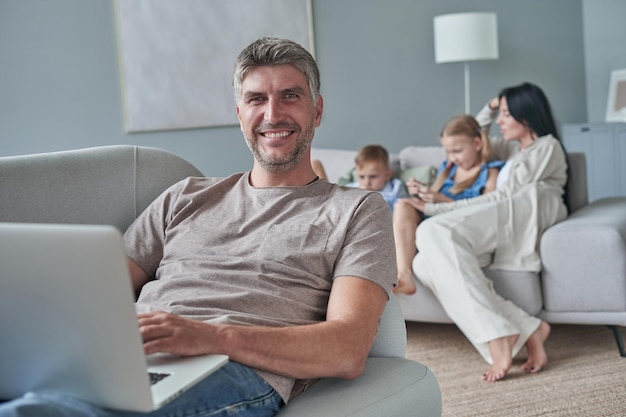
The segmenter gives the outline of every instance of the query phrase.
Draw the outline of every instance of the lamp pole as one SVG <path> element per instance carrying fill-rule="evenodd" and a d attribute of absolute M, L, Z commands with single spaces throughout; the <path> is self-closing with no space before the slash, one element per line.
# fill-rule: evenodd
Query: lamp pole
<path fill-rule="evenodd" d="M 498 59 L 497 15 L 492 12 L 479 13 L 473 12 L 466 13 L 453 13 L 434 17 L 434 35 L 435 63 L 464 62 L 465 113 L 470 115 L 470 89 L 469 62 L 476 60 Z"/>
<path fill-rule="evenodd" d="M 471 114 L 470 111 L 470 84 L 469 63 L 465 61 L 464 66 L 464 73 L 465 95 L 465 114 Z"/>

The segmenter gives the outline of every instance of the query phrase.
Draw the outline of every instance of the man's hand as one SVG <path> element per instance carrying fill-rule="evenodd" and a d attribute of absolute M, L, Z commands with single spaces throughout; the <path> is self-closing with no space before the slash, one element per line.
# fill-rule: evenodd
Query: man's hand
<path fill-rule="evenodd" d="M 188 356 L 212 353 L 219 353 L 214 351 L 215 347 L 213 343 L 215 330 L 213 326 L 207 323 L 188 319 L 173 314 L 157 311 L 138 315 L 139 328 L 143 339 L 145 353 L 150 354 L 160 352 L 165 352 L 183 356 Z"/>
<path fill-rule="evenodd" d="M 166 312 L 151 312 L 137 315 L 146 354 L 162 352 L 185 356 L 205 354 L 226 354 L 232 361 L 256 368 L 299 379 L 326 377 L 354 378 L 362 373 L 369 350 L 377 332 L 379 320 L 387 300 L 386 292 L 375 283 L 362 278 L 347 276 L 335 277 L 329 299 L 326 321 L 313 324 L 275 328 L 265 327 L 207 323 L 184 318 Z"/>

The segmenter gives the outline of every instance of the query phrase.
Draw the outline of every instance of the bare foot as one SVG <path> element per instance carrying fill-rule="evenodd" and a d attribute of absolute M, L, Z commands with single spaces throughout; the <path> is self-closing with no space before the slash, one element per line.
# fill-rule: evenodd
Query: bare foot
<path fill-rule="evenodd" d="M 513 335 L 495 339 L 489 342 L 489 347 L 493 363 L 491 368 L 483 374 L 482 379 L 486 381 L 494 382 L 503 379 L 511 367 L 512 365 L 512 350 L 520 335 Z"/>
<path fill-rule="evenodd" d="M 398 273 L 398 284 L 393 290 L 394 293 L 398 293 L 410 295 L 416 293 L 417 288 L 413 279 L 413 274 L 411 270 L 407 273 Z"/>
<path fill-rule="evenodd" d="M 530 336 L 525 345 L 528 353 L 528 359 L 521 367 L 522 370 L 527 373 L 534 373 L 538 372 L 547 365 L 548 361 L 547 354 L 544 347 L 544 343 L 550 334 L 551 328 L 549 324 L 542 321 L 538 329 Z"/>

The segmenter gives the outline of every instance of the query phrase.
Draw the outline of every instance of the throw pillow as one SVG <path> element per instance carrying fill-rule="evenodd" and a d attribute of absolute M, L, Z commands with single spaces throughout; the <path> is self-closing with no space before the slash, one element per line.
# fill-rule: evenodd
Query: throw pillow
<path fill-rule="evenodd" d="M 337 180 L 337 184 L 343 186 L 345 185 L 356 181 L 356 169 L 354 166 L 352 169 L 343 175 Z"/>
<path fill-rule="evenodd" d="M 398 178 L 399 177 L 405 184 L 411 176 L 417 180 L 430 186 L 435 180 L 437 172 L 437 168 L 433 166 L 426 165 L 422 165 L 400 171 Z"/>

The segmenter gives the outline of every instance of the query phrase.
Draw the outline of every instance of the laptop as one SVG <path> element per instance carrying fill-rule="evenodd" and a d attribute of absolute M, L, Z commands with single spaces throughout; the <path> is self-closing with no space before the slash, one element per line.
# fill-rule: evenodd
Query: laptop
<path fill-rule="evenodd" d="M 120 232 L 112 226 L 0 223 L 0 336 L 2 340 L 0 350 L 0 399 L 13 399 L 27 392 L 46 391 L 59 391 L 105 408 L 133 411 L 151 411 L 159 408 L 228 362 L 226 355 L 210 355 L 190 357 L 179 357 L 167 354 L 145 355 L 137 323 L 133 292 Z M 158 382 L 151 384 L 150 374 L 157 375 Z"/>

